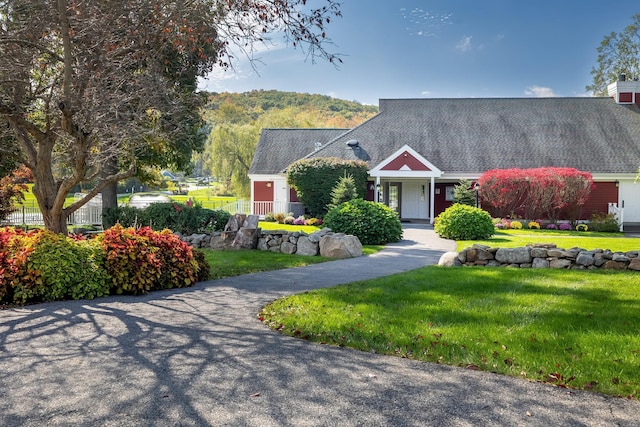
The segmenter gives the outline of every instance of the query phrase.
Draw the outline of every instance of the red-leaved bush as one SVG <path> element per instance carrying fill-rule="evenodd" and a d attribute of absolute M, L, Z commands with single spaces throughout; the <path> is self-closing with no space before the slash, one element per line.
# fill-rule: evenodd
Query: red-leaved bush
<path fill-rule="evenodd" d="M 571 168 L 546 167 L 530 169 L 496 169 L 485 172 L 478 180 L 482 205 L 487 208 L 494 217 L 512 217 L 516 214 L 528 219 L 534 219 L 544 216 L 553 221 L 558 220 L 562 214 L 571 221 L 579 219 L 583 207 L 587 202 L 593 186 L 593 180 L 590 173 Z"/>

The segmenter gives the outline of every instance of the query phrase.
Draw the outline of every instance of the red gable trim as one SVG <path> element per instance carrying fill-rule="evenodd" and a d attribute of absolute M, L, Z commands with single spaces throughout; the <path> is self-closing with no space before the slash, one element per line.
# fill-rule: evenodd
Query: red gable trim
<path fill-rule="evenodd" d="M 405 151 L 399 155 L 399 156 L 392 160 L 384 166 L 381 170 L 390 171 L 397 171 L 401 170 L 405 166 L 413 171 L 431 171 L 431 169 L 424 164 L 411 154 L 407 151 Z"/>

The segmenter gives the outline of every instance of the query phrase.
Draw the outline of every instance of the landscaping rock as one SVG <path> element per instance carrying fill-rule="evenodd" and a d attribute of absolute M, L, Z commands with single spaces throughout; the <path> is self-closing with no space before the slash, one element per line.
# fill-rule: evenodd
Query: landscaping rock
<path fill-rule="evenodd" d="M 532 258 L 545 258 L 548 256 L 547 253 L 548 252 L 547 248 L 539 247 L 534 247 L 531 249 L 531 253 L 530 253 Z"/>
<path fill-rule="evenodd" d="M 594 264 L 595 262 L 594 254 L 591 252 L 585 251 L 581 251 L 576 258 L 576 264 L 580 266 L 584 266 L 586 267 Z"/>
<path fill-rule="evenodd" d="M 297 249 L 296 254 L 304 256 L 314 256 L 318 255 L 319 251 L 319 246 L 318 242 L 311 241 L 310 236 L 299 236 L 297 244 Z"/>
<path fill-rule="evenodd" d="M 562 269 L 569 268 L 572 264 L 571 260 L 567 259 L 553 259 L 549 261 L 549 267 L 551 268 L 558 269 Z"/>
<path fill-rule="evenodd" d="M 439 266 L 448 267 L 454 267 L 461 266 L 462 264 L 459 259 L 458 254 L 457 252 L 445 252 L 440 258 L 438 264 Z"/>
<path fill-rule="evenodd" d="M 627 267 L 626 263 L 617 261 L 610 260 L 610 261 L 605 262 L 604 266 L 601 268 L 608 270 L 625 270 Z"/>
<path fill-rule="evenodd" d="M 319 244 L 320 251 L 320 255 L 333 258 L 338 258 L 342 259 L 347 258 L 357 257 L 362 255 L 362 245 L 358 238 L 355 236 L 340 234 L 328 234 L 321 237 Z"/>
<path fill-rule="evenodd" d="M 640 258 L 632 258 L 628 266 L 628 269 L 636 271 L 640 271 Z"/>
<path fill-rule="evenodd" d="M 237 231 L 236 235 L 231 245 L 231 248 L 236 249 L 256 249 L 258 240 L 258 229 L 255 229 L 242 227 L 241 229 Z"/>
<path fill-rule="evenodd" d="M 533 259 L 532 268 L 549 268 L 550 264 L 548 260 L 544 258 L 535 258 Z"/>
<path fill-rule="evenodd" d="M 531 248 L 527 247 L 522 247 L 518 248 L 501 248 L 496 252 L 495 257 L 496 261 L 505 264 L 515 264 L 528 263 L 532 262 L 531 252 Z"/>
<path fill-rule="evenodd" d="M 283 242 L 280 247 L 280 252 L 286 254 L 292 254 L 296 253 L 297 248 L 295 244 L 288 242 Z"/>
<path fill-rule="evenodd" d="M 612 257 L 612 260 L 618 262 L 625 262 L 625 263 L 630 261 L 630 258 L 627 256 L 621 253 L 614 253 Z"/>
<path fill-rule="evenodd" d="M 231 216 L 224 229 L 225 232 L 230 231 L 232 232 L 237 231 L 242 227 L 247 217 L 245 214 L 240 214 L 238 213 L 232 216 Z"/>

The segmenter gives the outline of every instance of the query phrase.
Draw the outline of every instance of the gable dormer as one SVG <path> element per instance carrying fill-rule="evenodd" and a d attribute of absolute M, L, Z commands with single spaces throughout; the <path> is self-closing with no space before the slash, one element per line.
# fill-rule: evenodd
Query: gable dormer
<path fill-rule="evenodd" d="M 618 79 L 619 80 L 607 86 L 609 96 L 613 97 L 618 104 L 627 105 L 635 104 L 640 108 L 640 81 L 636 80 L 627 80 L 625 74 L 621 74 Z"/>

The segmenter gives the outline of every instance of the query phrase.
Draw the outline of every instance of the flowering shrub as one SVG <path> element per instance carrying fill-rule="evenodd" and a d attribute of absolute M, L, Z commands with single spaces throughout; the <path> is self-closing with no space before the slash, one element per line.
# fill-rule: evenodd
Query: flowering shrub
<path fill-rule="evenodd" d="M 561 223 L 558 228 L 560 229 L 558 230 L 562 230 L 566 231 L 571 230 L 572 227 L 571 226 L 569 223 Z"/>
<path fill-rule="evenodd" d="M 299 216 L 298 218 L 294 219 L 293 224 L 296 225 L 305 225 L 305 220 L 303 216 Z"/>
<path fill-rule="evenodd" d="M 283 224 L 286 216 L 284 213 L 277 213 L 273 215 L 275 221 L 281 224 Z"/>
<path fill-rule="evenodd" d="M 317 218 L 310 218 L 305 221 L 305 225 L 313 226 L 320 225 L 322 224 L 322 220 Z"/>
<path fill-rule="evenodd" d="M 555 224 L 551 223 L 547 225 L 546 228 L 550 230 L 557 230 L 558 228 L 559 227 Z"/>
<path fill-rule="evenodd" d="M 284 218 L 284 224 L 286 224 L 293 225 L 295 220 L 296 219 L 292 216 L 288 216 Z"/>
<path fill-rule="evenodd" d="M 576 228 L 576 231 L 584 232 L 588 231 L 588 227 L 587 224 L 581 223 L 579 224 L 577 224 L 575 230 Z"/>
<path fill-rule="evenodd" d="M 510 224 L 510 228 L 518 230 L 523 228 L 523 226 L 521 222 L 517 221 L 512 221 Z"/>
<path fill-rule="evenodd" d="M 264 220 L 266 222 L 276 222 L 275 216 L 273 212 L 269 212 L 265 215 Z"/>
<path fill-rule="evenodd" d="M 504 229 L 505 227 L 506 226 L 502 223 L 496 223 L 495 226 L 497 229 Z"/>
<path fill-rule="evenodd" d="M 528 223 L 528 228 L 531 229 L 540 229 L 540 224 L 538 222 L 532 221 Z"/>

